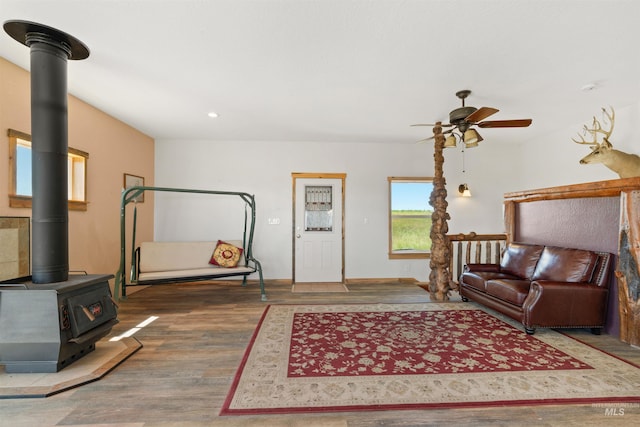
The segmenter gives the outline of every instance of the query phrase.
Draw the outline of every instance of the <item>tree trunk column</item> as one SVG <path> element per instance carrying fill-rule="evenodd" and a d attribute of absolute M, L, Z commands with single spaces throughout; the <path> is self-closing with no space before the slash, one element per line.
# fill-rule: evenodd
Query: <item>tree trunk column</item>
<path fill-rule="evenodd" d="M 441 122 L 437 122 L 433 130 L 435 136 L 434 153 L 434 172 L 433 189 L 430 198 L 430 203 L 433 208 L 430 236 L 432 241 L 430 263 L 429 287 L 430 299 L 436 301 L 448 301 L 451 288 L 451 280 L 449 268 L 450 264 L 450 255 L 449 246 L 446 237 L 448 230 L 447 221 L 451 218 L 447 212 L 447 199 L 446 182 L 443 171 L 444 158 L 443 153 L 445 138 L 442 132 Z"/>
<path fill-rule="evenodd" d="M 621 192 L 621 209 L 619 243 L 619 258 L 615 274 L 618 282 L 619 311 L 620 325 L 620 340 L 635 346 L 640 346 L 640 213 L 640 191 Z"/>

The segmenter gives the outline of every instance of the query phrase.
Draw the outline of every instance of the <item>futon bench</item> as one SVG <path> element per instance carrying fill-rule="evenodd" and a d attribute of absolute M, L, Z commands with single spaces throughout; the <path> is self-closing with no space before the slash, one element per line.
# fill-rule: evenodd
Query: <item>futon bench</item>
<path fill-rule="evenodd" d="M 257 260 L 245 256 L 241 240 L 225 240 L 223 241 L 165 241 L 143 242 L 135 251 L 131 274 L 131 282 L 138 285 L 150 284 L 201 281 L 234 276 L 243 276 L 242 286 L 246 286 L 247 275 L 259 272 L 262 301 L 266 300 L 261 266 Z M 213 258 L 214 251 L 220 242 L 242 249 L 236 266 L 215 265 Z"/>

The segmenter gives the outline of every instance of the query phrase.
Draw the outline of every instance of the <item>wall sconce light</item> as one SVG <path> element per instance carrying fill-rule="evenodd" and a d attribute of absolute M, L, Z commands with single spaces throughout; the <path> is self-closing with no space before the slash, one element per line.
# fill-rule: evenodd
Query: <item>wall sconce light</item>
<path fill-rule="evenodd" d="M 458 190 L 462 197 L 471 197 L 471 193 L 467 184 L 466 183 L 464 184 L 459 185 Z"/>

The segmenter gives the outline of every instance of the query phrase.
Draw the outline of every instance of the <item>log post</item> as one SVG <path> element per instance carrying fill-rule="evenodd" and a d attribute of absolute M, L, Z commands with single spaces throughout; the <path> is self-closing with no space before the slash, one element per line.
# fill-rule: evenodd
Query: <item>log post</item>
<path fill-rule="evenodd" d="M 619 254 L 618 263 L 615 274 L 618 282 L 620 330 L 620 340 L 635 346 L 640 346 L 640 303 L 639 299 L 640 289 L 640 191 L 623 191 L 620 195 L 620 221 L 619 244 Z"/>
<path fill-rule="evenodd" d="M 447 212 L 447 199 L 446 182 L 443 171 L 444 158 L 443 153 L 445 138 L 442 132 L 441 122 L 437 122 L 433 129 L 435 137 L 434 152 L 434 170 L 433 189 L 429 199 L 433 209 L 430 236 L 432 241 L 430 262 L 429 287 L 430 299 L 436 301 L 448 301 L 451 288 L 451 275 L 449 270 L 450 260 L 450 250 L 447 240 L 448 226 L 447 221 L 451 218 Z"/>
<path fill-rule="evenodd" d="M 515 239 L 515 233 L 516 227 L 515 223 L 516 217 L 516 202 L 508 200 L 504 202 L 504 220 L 505 232 L 507 236 L 507 244 L 513 242 Z"/>

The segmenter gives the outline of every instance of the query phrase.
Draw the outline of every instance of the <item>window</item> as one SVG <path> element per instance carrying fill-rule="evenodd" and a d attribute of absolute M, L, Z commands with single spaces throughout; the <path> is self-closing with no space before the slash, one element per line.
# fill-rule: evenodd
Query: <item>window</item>
<path fill-rule="evenodd" d="M 406 258 L 426 258 L 430 257 L 431 241 L 430 235 L 431 225 L 431 215 L 433 210 L 430 204 L 430 197 L 433 187 L 432 178 L 420 177 L 389 177 L 389 259 Z"/>
<path fill-rule="evenodd" d="M 9 139 L 10 160 L 9 181 L 9 206 L 16 208 L 31 208 L 32 186 L 31 165 L 31 135 L 10 129 L 8 133 Z M 90 154 L 68 147 L 68 191 L 69 209 L 87 211 L 86 190 L 87 161 Z"/>

